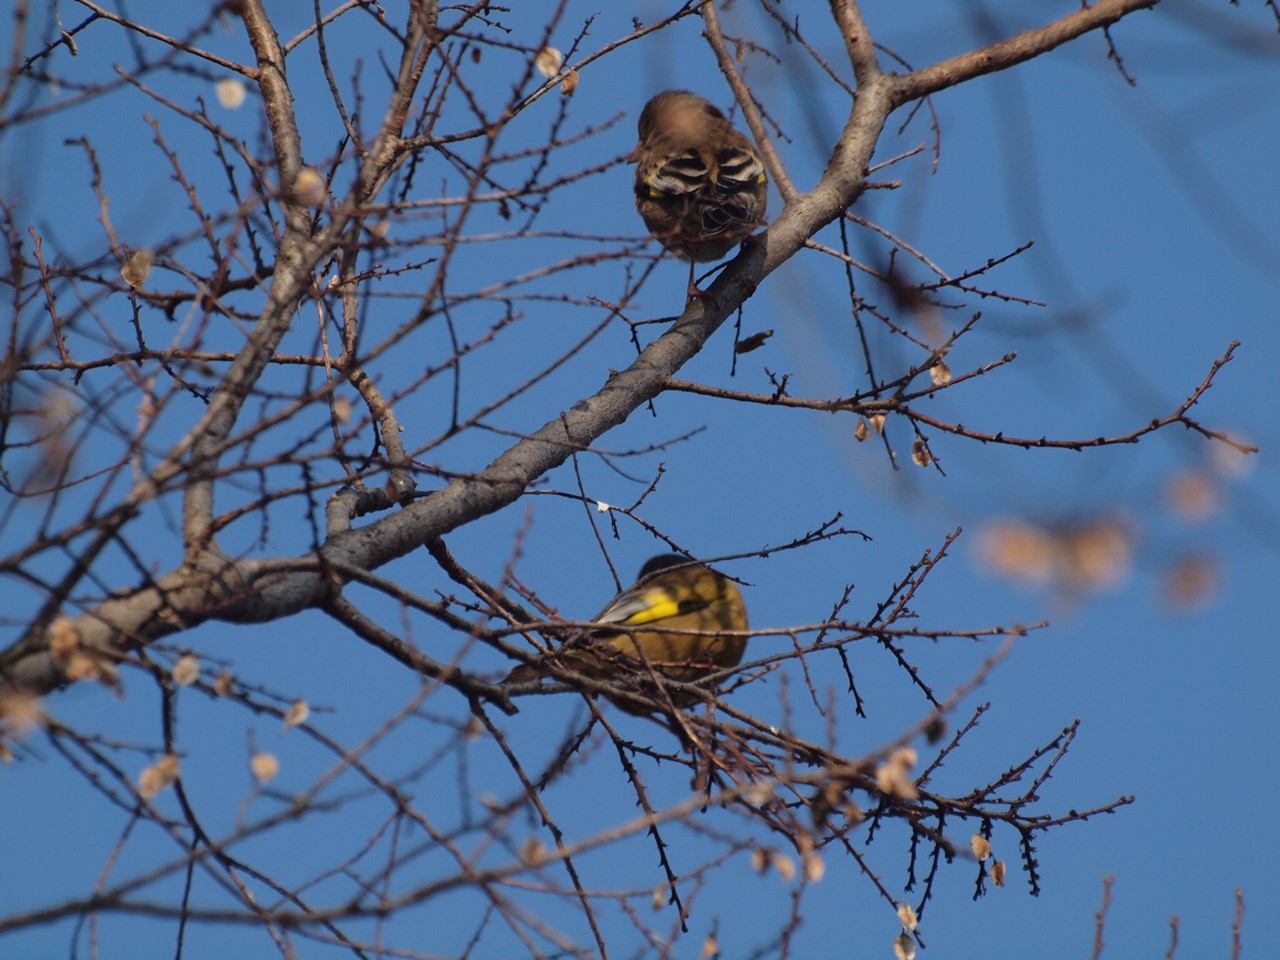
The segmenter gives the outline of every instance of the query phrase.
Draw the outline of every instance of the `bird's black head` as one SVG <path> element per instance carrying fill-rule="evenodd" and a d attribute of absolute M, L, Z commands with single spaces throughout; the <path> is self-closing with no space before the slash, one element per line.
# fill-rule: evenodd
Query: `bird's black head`
<path fill-rule="evenodd" d="M 675 554 L 660 554 L 649 559 L 641 568 L 638 579 L 642 579 L 655 573 L 672 567 L 689 564 L 689 558 Z"/>

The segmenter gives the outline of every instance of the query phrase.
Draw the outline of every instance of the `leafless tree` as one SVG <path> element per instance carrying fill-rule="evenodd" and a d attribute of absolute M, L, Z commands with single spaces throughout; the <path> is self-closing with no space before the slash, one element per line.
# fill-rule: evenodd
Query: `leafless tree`
<path fill-rule="evenodd" d="M 3 380 L 3 559 L 9 639 L 0 657 L 4 750 L 66 765 L 77 793 L 96 796 L 112 847 L 96 883 L 40 908 L 0 916 L 0 934 L 57 922 L 115 953 L 104 933 L 157 917 L 178 949 L 197 930 L 254 929 L 289 957 L 328 947 L 354 956 L 688 956 L 721 936 L 698 907 L 753 869 L 797 876 L 789 904 L 739 955 L 791 956 L 805 895 L 834 864 L 846 864 L 904 925 L 896 948 L 910 954 L 940 871 L 969 871 L 977 893 L 1008 878 L 1038 890 L 1037 837 L 1128 803 L 1105 796 L 1092 809 L 1047 810 L 1040 795 L 1073 741 L 1074 725 L 962 790 L 938 787 L 942 765 L 964 771 L 966 738 L 984 712 L 956 706 L 1031 625 L 972 630 L 922 627 L 914 612 L 951 539 L 925 554 L 877 601 L 816 597 L 809 623 L 754 631 L 746 663 L 699 684 L 638 675 L 625 684 L 557 669 L 552 683 L 507 685 L 499 678 L 584 626 L 558 616 L 554 592 L 521 562 L 525 524 L 552 499 L 574 503 L 600 545 L 599 560 L 565 556 L 564 567 L 608 562 L 607 541 L 624 533 L 742 574 L 744 561 L 860 535 L 838 516 L 766 546 L 743 524 L 733 551 L 713 557 L 645 516 L 654 489 L 706 498 L 697 475 L 653 466 L 664 451 L 705 439 L 667 433 L 652 404 L 688 393 L 746 414 L 837 415 L 896 467 L 938 469 L 930 438 L 1082 450 L 1143 441 L 1173 425 L 1242 451 L 1250 448 L 1199 423 L 1193 410 L 1233 350 L 1226 342 L 1182 403 L 1113 437 L 986 434 L 940 416 L 927 402 L 1010 362 L 1009 354 L 953 371 L 945 358 L 980 322 L 981 300 L 1019 301 L 988 276 L 1023 249 L 982 254 L 981 266 L 954 277 L 858 209 L 866 191 L 893 189 L 894 158 L 876 157 L 889 118 L 933 131 L 931 96 L 1078 41 L 1110 45 L 1109 28 L 1159 0 L 1098 0 L 1024 32 L 916 69 L 879 47 L 855 0 L 797 12 L 780 3 L 685 2 L 657 20 L 569 19 L 566 2 L 513 11 L 494 2 L 315 5 L 306 24 L 257 0 L 174 8 L 154 21 L 82 0 L 53 17 L 17 0 L 0 123 L 5 138 L 60 134 L 78 154 L 83 180 L 59 185 L 77 232 L 67 236 L 13 195 L 2 202 L 10 323 Z M 597 82 L 626 51 L 696 26 L 743 126 L 761 149 L 776 196 L 769 224 L 673 318 L 637 303 L 681 303 L 684 290 L 653 283 L 662 255 L 634 218 L 616 223 L 591 215 L 597 191 L 627 192 L 626 152 L 601 149 L 646 99 L 639 89 L 608 116 L 575 113 L 575 87 Z M 768 340 L 750 298 L 781 266 L 808 248 L 848 290 L 844 306 L 861 338 L 867 385 L 850 397 L 795 396 L 780 373 L 765 394 L 678 376 L 729 320 L 738 364 Z M 770 58 L 844 94 L 848 115 L 817 180 L 803 183 L 779 138 L 789 126 L 746 78 L 749 65 Z M 864 709 L 851 650 L 876 646 L 914 689 L 924 719 L 854 751 L 836 742 L 834 715 Z M 60 706 L 69 687 L 146 705 L 147 728 L 64 722 Z M 997 638 L 959 689 L 936 689 L 922 641 Z M 513 506 L 526 513 L 503 538 L 503 577 L 479 577 L 468 529 Z M 266 668 L 267 624 L 362 650 Z M 116 227 L 109 199 L 151 193 L 166 236 Z M 598 503 L 592 470 L 638 476 L 633 503 Z M 884 835 L 905 852 L 906 900 L 868 853 Z M 307 694 L 311 671 L 345 678 L 348 697 L 324 706 Z M 236 734 L 266 721 L 290 733 L 275 746 Z M 150 144 L 111 116 L 148 114 Z M 759 685 L 770 685 L 769 714 L 740 704 Z M 634 448 L 609 449 L 601 439 L 626 422 Z M 757 34 L 730 37 L 720 19 L 739 15 Z M 228 810 L 228 779 L 244 769 L 240 803 Z M 876 264 L 854 255 L 866 237 L 884 257 Z M 280 769 L 295 775 L 288 793 L 272 785 Z"/>

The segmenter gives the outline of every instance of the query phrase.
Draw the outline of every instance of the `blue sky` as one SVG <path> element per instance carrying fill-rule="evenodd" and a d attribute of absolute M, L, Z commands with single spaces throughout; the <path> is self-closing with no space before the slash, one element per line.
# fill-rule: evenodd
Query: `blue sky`
<path fill-rule="evenodd" d="M 973 629 L 1046 621 L 964 701 L 952 721 L 961 724 L 981 701 L 993 705 L 939 778 L 958 793 L 984 782 L 1079 718 L 1079 738 L 1041 791 L 1043 811 L 1083 810 L 1132 793 L 1137 801 L 1113 815 L 1051 831 L 1036 846 L 1043 893 L 1029 897 L 1012 837 L 996 832 L 996 854 L 1010 860 L 1009 885 L 973 902 L 973 863 L 945 867 L 919 929 L 936 956 L 1088 956 L 1104 876 L 1116 877 L 1104 957 L 1163 952 L 1176 913 L 1181 957 L 1228 956 L 1237 887 L 1245 892 L 1244 957 L 1280 956 L 1280 936 L 1265 913 L 1280 897 L 1272 862 L 1280 830 L 1266 813 L 1280 784 L 1274 744 L 1279 503 L 1274 454 L 1280 420 L 1270 385 L 1280 337 L 1280 185 L 1280 39 L 1266 10 L 1171 2 L 1112 31 L 1135 88 L 1106 60 L 1106 43 L 1093 35 L 1020 68 L 937 95 L 941 156 L 927 150 L 876 175 L 902 186 L 869 193 L 855 210 L 917 247 L 953 276 L 1034 240 L 1033 248 L 978 282 L 1046 306 L 954 297 L 940 321 L 949 330 L 980 309 L 984 317 L 947 359 L 956 374 L 1017 351 L 1016 361 L 920 405 L 933 416 L 988 432 L 1070 439 L 1123 434 L 1175 409 L 1234 340 L 1242 344 L 1191 416 L 1262 447 L 1245 465 L 1178 426 L 1134 444 L 1081 452 L 1019 450 L 929 434 L 946 475 L 912 466 L 906 427 L 888 422 L 902 469 L 889 470 L 881 444 L 855 442 L 851 418 L 669 394 L 600 441 L 601 448 L 627 451 L 705 428 L 691 440 L 623 463 L 638 483 L 585 456 L 581 465 L 589 497 L 630 504 L 662 462 L 666 473 L 642 515 L 702 557 L 741 553 L 789 540 L 835 515 L 869 535 L 724 568 L 744 580 L 754 627 L 819 622 L 846 583 L 856 584 L 851 615 L 864 618 L 918 557 L 960 526 L 965 531 L 913 603 L 922 627 Z M 89 136 L 102 157 L 115 227 L 137 247 L 192 225 L 142 114 L 152 113 L 208 191 L 219 189 L 207 144 L 155 102 L 126 89 L 93 114 L 71 111 L 0 138 L 0 183 L 19 211 L 72 257 L 106 251 L 73 136 Z M 176 642 L 317 708 L 314 724 L 346 743 L 357 743 L 417 696 L 416 682 L 312 612 L 273 626 L 207 624 Z M 867 385 L 839 270 L 809 251 L 771 275 L 745 308 L 743 330 L 776 332 L 728 378 L 732 333 L 722 328 L 682 378 L 769 393 L 767 370 L 789 374 L 793 396 L 843 397 Z M 27 865 L 0 878 L 5 914 L 89 891 L 126 822 L 45 746 L 31 755 L 0 770 L 0 813 L 23 828 L 0 837 L 0 861 Z M 449 548 L 480 575 L 498 581 L 521 532 L 520 578 L 568 618 L 589 618 L 614 591 L 580 504 L 542 495 L 455 533 Z M 563 156 L 576 169 L 629 150 L 639 109 L 653 91 L 679 85 L 732 104 L 694 18 L 584 69 L 564 127 L 570 133 L 625 115 Z M 180 725 L 189 788 L 221 830 L 271 800 L 251 797 L 245 750 L 266 745 L 282 756 L 281 792 L 305 789 L 330 760 L 294 732 L 183 691 Z M 978 546 L 996 522 L 1067 526 L 1101 517 L 1125 531 L 1134 552 L 1123 579 L 1102 592 L 1029 585 L 995 575 Z M 771 33 L 783 64 L 747 57 L 747 81 L 790 137 L 777 146 L 802 191 L 818 177 L 849 105 Z M 851 864 L 831 853 L 826 877 L 806 893 L 796 955 L 888 956 L 898 921 Z M 746 957 L 785 919 L 794 883 L 752 873 L 742 856 L 698 890 L 685 957 L 714 926 L 725 957 Z M 601 318 L 592 307 L 524 300 L 521 320 L 463 373 L 464 408 L 527 376 Z M 851 649 L 868 718 L 839 712 L 838 743 L 852 757 L 872 751 L 928 712 L 880 648 Z M 968 5 L 867 4 L 876 39 L 917 67 L 981 43 Z M 634 357 L 626 331 L 615 324 L 545 383 L 489 419 L 492 426 L 531 432 Z M 157 697 L 139 678 L 121 701 L 84 686 L 50 697 L 45 708 L 62 723 L 116 740 L 157 742 Z M 538 221 L 542 230 L 575 229 L 638 239 L 627 168 L 618 165 L 556 197 Z M 633 816 L 633 799 L 610 751 L 597 751 L 579 780 L 547 796 L 562 821 L 584 831 Z M 491 747 L 480 743 L 460 771 L 448 761 L 412 783 L 446 819 L 463 778 L 480 794 L 509 795 L 512 778 Z M 308 158 L 326 159 L 337 137 L 312 52 L 290 63 Z M 494 274 L 589 249 L 571 240 L 460 255 L 453 282 L 460 291 L 486 285 Z M 501 724 L 531 758 L 582 719 L 580 700 L 541 697 Z M 373 754 L 391 770 L 412 770 L 444 736 L 431 718 L 466 716 L 447 691 Z M 952 640 L 908 650 L 935 689 L 944 693 L 968 680 L 996 646 Z M 285 878 L 327 858 L 334 821 L 247 843 Z M 154 920 L 103 920 L 103 954 L 172 955 L 173 928 Z M 661 880 L 650 846 L 636 842 L 590 865 L 594 878 L 646 887 Z M 391 928 L 419 950 L 456 952 L 469 927 L 433 910 Z M 411 448 L 440 432 L 448 390 L 432 383 L 399 402 Z M 217 926 L 192 933 L 184 957 L 272 954 L 262 935 Z M 1217 586 L 1186 610 L 1166 601 L 1170 565 L 1191 555 L 1212 565 Z M 677 313 L 687 268 L 668 259 L 640 295 L 633 319 Z M 508 441 L 474 431 L 422 456 L 456 471 L 478 469 Z M 387 626 L 443 658 L 460 643 L 438 626 L 367 598 Z M 445 341 L 430 330 L 376 370 L 393 390 L 410 383 Z M 526 289 L 617 297 L 624 264 L 609 263 Z M 119 34 L 102 24 L 83 37 L 74 70 L 95 76 L 127 56 Z M 900 896 L 908 844 L 891 830 L 865 852 L 884 885 Z M 624 579 L 661 548 L 625 518 L 609 552 Z M 991 5 L 996 36 L 1033 26 L 1071 8 L 1042 2 Z M 72 928 L 60 924 L 11 935 L 13 956 L 67 956 Z M 304 507 L 292 503 L 276 515 L 261 555 L 305 550 Z M 597 16 L 583 49 L 592 49 L 666 7 L 655 2 Z M 169 516 L 143 518 L 144 557 L 167 570 L 180 556 Z M 1206 478 L 1218 502 L 1201 518 L 1169 505 L 1170 483 L 1186 475 Z M 169 840 L 140 836 L 128 842 L 113 877 L 181 853 Z M 877 161 L 934 141 L 924 113 L 898 134 L 904 114 L 891 119 Z M 487 50 L 476 89 L 500 103 L 521 58 Z M 429 595 L 440 579 L 421 552 L 383 569 L 382 575 Z M 558 104 L 548 96 L 513 124 L 510 149 L 543 136 Z M 735 703 L 764 717 L 779 716 L 781 676 L 741 691 Z M 370 339 L 392 329 L 414 306 L 388 295 L 369 316 Z M 751 3 L 725 13 L 725 31 L 754 36 L 769 28 Z M 336 823 L 367 834 L 377 806 L 352 795 Z M 674 803 L 688 794 L 684 773 L 647 772 L 654 793 Z M 842 48 L 813 4 L 811 41 L 836 64 Z M 573 3 L 553 43 L 565 50 L 594 5 Z M 209 106 L 220 123 L 251 138 L 259 117 Z M 415 182 L 424 197 L 445 189 L 452 172 L 426 166 Z M 466 666 L 497 677 L 507 666 L 485 650 L 462 653 Z M 888 369 L 912 356 L 874 330 L 878 362 Z M 882 265 L 886 244 L 854 231 L 854 254 Z M 213 93 L 194 78 L 166 88 L 182 104 Z M 513 43 L 535 43 L 536 22 L 509 15 Z M 158 3 L 130 9 L 152 23 L 181 15 Z M 661 740 L 657 727 L 619 716 L 622 729 Z M 547 479 L 549 489 L 577 489 L 567 466 Z M 230 530 L 230 545 L 247 550 L 258 530 Z M 220 52 L 243 59 L 246 44 L 231 32 Z M 458 322 L 475 331 L 493 318 L 477 308 Z M 279 28 L 286 37 L 306 23 L 301 9 Z M 833 661 L 819 688 L 842 684 Z M 175 406 L 177 430 L 193 407 Z"/>

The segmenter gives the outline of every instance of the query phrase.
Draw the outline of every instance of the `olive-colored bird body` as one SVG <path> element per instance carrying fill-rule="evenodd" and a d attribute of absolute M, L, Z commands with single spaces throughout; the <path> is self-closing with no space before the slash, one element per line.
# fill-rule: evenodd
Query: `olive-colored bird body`
<path fill-rule="evenodd" d="M 604 625 L 570 641 L 550 656 L 551 662 L 591 677 L 605 679 L 630 673 L 647 673 L 647 667 L 679 681 L 691 681 L 741 662 L 746 646 L 747 615 L 740 591 L 732 581 L 703 565 L 692 564 L 678 555 L 660 555 L 646 562 L 635 585 L 622 592 L 593 619 L 598 624 L 614 624 L 638 629 L 614 632 Z M 521 665 L 508 675 L 507 682 L 529 681 L 545 672 L 537 665 Z"/>
<path fill-rule="evenodd" d="M 685 90 L 667 90 L 653 97 L 643 109 L 638 122 L 639 140 L 629 159 L 637 165 L 634 184 L 636 207 L 650 232 L 665 248 L 685 260 L 698 263 L 719 260 L 762 224 L 767 202 L 767 177 L 762 159 L 750 140 L 730 124 L 721 111 L 704 98 Z"/>

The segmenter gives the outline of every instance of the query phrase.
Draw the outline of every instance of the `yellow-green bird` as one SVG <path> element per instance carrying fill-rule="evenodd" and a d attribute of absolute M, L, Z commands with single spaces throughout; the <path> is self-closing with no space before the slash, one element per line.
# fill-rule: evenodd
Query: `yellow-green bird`
<path fill-rule="evenodd" d="M 767 177 L 763 161 L 751 141 L 732 126 L 721 111 L 706 99 L 687 90 L 668 90 L 654 96 L 642 110 L 638 123 L 639 141 L 628 159 L 637 165 L 634 182 L 636 207 L 651 234 L 668 250 L 691 263 L 690 294 L 697 294 L 692 279 L 693 263 L 719 260 L 763 223 L 767 199 Z"/>
<path fill-rule="evenodd" d="M 708 567 L 672 553 L 652 557 L 642 568 L 637 583 L 621 593 L 593 619 L 595 623 L 654 628 L 615 632 L 603 627 L 572 639 L 550 657 L 558 665 L 598 679 L 633 673 L 648 674 L 645 664 L 673 679 L 689 681 L 740 663 L 746 646 L 747 614 L 739 589 L 733 582 Z M 516 667 L 507 677 L 506 682 L 524 682 L 538 677 L 545 671 L 533 664 Z"/>

